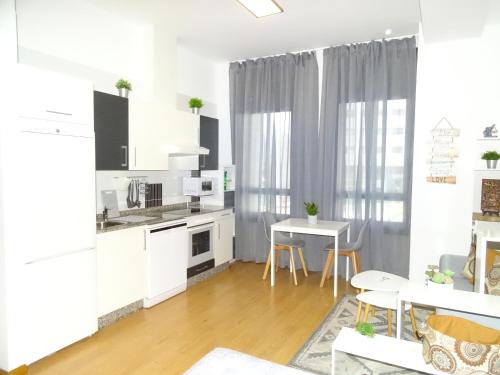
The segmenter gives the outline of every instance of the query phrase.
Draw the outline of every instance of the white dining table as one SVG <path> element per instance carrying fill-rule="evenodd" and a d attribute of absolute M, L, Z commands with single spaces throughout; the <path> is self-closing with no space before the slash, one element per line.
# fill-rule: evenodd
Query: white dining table
<path fill-rule="evenodd" d="M 275 287 L 275 258 L 274 239 L 276 231 L 283 232 L 302 234 L 318 235 L 323 236 L 334 237 L 335 246 L 334 251 L 334 297 L 337 297 L 338 258 L 339 244 L 339 237 L 342 233 L 347 232 L 347 241 L 350 242 L 350 227 L 349 222 L 318 220 L 317 224 L 309 224 L 307 219 L 299 218 L 289 218 L 271 225 L 271 287 Z"/>

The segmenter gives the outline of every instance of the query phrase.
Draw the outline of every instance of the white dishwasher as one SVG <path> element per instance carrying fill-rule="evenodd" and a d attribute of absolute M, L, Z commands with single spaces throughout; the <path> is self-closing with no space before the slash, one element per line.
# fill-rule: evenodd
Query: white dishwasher
<path fill-rule="evenodd" d="M 149 308 L 169 298 L 186 290 L 187 281 L 188 247 L 188 238 L 187 225 L 185 221 L 176 220 L 148 226 L 145 232 L 146 270 L 146 295 L 144 299 L 144 307 Z"/>

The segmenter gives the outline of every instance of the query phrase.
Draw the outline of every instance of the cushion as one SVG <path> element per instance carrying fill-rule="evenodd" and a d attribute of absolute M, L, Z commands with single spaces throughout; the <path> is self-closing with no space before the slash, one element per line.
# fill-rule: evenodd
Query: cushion
<path fill-rule="evenodd" d="M 468 279 L 470 283 L 474 283 L 475 265 L 476 250 L 476 246 L 474 243 L 471 247 L 470 251 L 463 269 L 461 273 L 464 277 Z"/>
<path fill-rule="evenodd" d="M 495 330 L 461 318 L 442 315 L 431 315 L 419 330 L 419 334 L 423 337 L 423 356 L 426 363 L 431 363 L 437 370 L 447 373 L 464 375 L 489 374 L 500 375 L 500 330 Z"/>
<path fill-rule="evenodd" d="M 495 263 L 487 274 L 486 277 L 486 289 L 488 294 L 500 296 L 500 263 Z"/>

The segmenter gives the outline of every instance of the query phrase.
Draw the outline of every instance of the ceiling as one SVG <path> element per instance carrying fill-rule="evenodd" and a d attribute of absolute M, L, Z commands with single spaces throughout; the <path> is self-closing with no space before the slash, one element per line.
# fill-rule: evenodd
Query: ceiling
<path fill-rule="evenodd" d="M 419 0 L 275 0 L 284 9 L 284 13 L 257 19 L 235 0 L 84 0 L 141 22 L 153 22 L 176 27 L 179 42 L 201 55 L 217 61 L 231 61 L 306 50 L 355 42 L 362 42 L 385 37 L 385 30 L 389 28 L 393 30 L 392 37 L 417 34 L 420 17 Z"/>
<path fill-rule="evenodd" d="M 235 0 L 184 0 L 168 2 L 174 10 L 179 42 L 187 46 L 202 55 L 216 60 L 231 61 L 342 44 L 366 41 L 385 37 L 385 30 L 389 28 L 393 30 L 392 36 L 403 36 L 417 33 L 420 16 L 418 0 L 276 0 L 283 9 L 285 13 L 257 19 L 245 9 Z"/>

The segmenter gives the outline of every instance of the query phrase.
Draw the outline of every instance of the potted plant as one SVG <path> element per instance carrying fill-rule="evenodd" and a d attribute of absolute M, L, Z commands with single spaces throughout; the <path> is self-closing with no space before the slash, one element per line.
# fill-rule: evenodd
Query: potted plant
<path fill-rule="evenodd" d="M 375 330 L 374 326 L 370 323 L 366 322 L 358 322 L 355 327 L 355 330 L 362 335 L 370 337 L 374 337 L 375 335 Z"/>
<path fill-rule="evenodd" d="M 427 279 L 427 285 L 432 288 L 444 288 L 453 289 L 454 285 L 453 284 L 453 280 L 454 272 L 450 270 L 445 270 L 442 272 L 439 271 L 439 267 L 436 265 L 429 265 L 427 271 L 425 272 Z"/>
<path fill-rule="evenodd" d="M 193 114 L 199 114 L 199 111 L 203 106 L 204 105 L 202 99 L 198 98 L 191 98 L 188 103 L 190 108 L 191 108 Z"/>
<path fill-rule="evenodd" d="M 119 92 L 119 96 L 122 97 L 127 98 L 128 96 L 129 91 L 132 91 L 132 87 L 131 83 L 123 79 L 119 79 L 115 85 Z"/>
<path fill-rule="evenodd" d="M 487 151 L 483 153 L 481 159 L 486 160 L 487 168 L 490 169 L 496 169 L 497 165 L 498 159 L 500 159 L 500 155 L 498 152 L 494 151 Z"/>
<path fill-rule="evenodd" d="M 313 202 L 304 202 L 305 207 L 308 215 L 308 223 L 313 225 L 317 224 L 317 217 L 318 209 L 317 205 Z"/>

